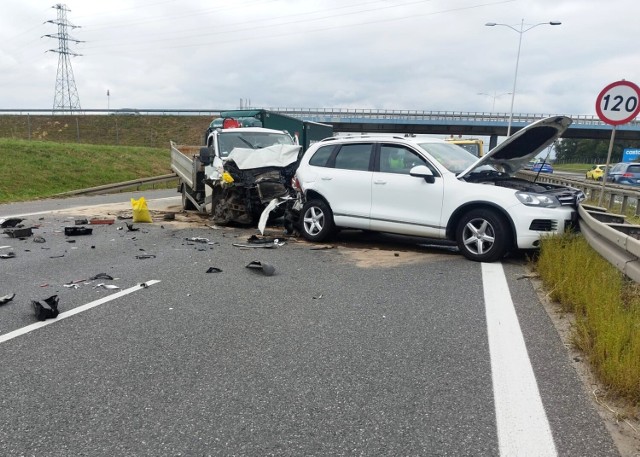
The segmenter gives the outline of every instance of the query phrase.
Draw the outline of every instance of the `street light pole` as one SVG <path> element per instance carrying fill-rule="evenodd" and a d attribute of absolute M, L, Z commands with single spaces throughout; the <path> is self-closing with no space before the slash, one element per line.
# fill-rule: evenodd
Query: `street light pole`
<path fill-rule="evenodd" d="M 502 96 L 512 94 L 511 92 L 507 93 L 496 94 L 498 93 L 495 90 L 493 94 L 485 93 L 479 93 L 476 95 L 483 95 L 487 96 L 492 97 L 493 100 L 492 105 L 492 112 L 496 111 L 495 110 L 495 107 L 496 99 Z"/>
<path fill-rule="evenodd" d="M 484 25 L 491 27 L 496 26 L 504 26 L 514 31 L 519 34 L 519 40 L 513 84 L 509 119 L 508 124 L 507 136 L 510 136 L 513 117 L 513 110 L 516 91 L 516 87 L 522 41 L 522 37 L 524 33 L 536 27 L 543 25 L 553 25 L 551 26 L 561 25 L 561 22 L 557 21 L 543 22 L 532 25 L 524 29 L 524 19 L 522 19 L 519 29 L 507 24 L 489 22 Z"/>

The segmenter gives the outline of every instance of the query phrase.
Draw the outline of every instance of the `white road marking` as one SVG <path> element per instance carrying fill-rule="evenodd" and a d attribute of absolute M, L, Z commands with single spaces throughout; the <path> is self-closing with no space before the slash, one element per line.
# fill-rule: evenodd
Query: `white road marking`
<path fill-rule="evenodd" d="M 95 307 L 155 284 L 161 282 L 158 280 L 151 280 L 144 283 L 140 284 L 110 295 L 59 314 L 55 319 L 49 319 L 44 321 L 40 321 L 5 334 L 0 336 L 0 344 L 17 337 L 54 323 Z"/>
<path fill-rule="evenodd" d="M 557 456 L 557 452 L 519 324 L 502 265 L 497 263 L 482 263 L 483 283 L 492 374 L 500 456 L 533 456 L 538 457 Z"/>

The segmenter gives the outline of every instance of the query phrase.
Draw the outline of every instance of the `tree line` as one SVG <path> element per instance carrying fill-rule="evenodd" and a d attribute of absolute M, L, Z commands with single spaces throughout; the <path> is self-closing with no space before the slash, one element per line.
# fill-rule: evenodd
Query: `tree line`
<path fill-rule="evenodd" d="M 555 144 L 556 161 L 566 163 L 605 163 L 607 156 L 610 140 L 594 140 L 584 139 L 580 140 L 574 139 L 561 139 Z M 622 161 L 623 150 L 627 148 L 640 148 L 640 140 L 632 141 L 627 140 L 619 142 L 614 141 L 611 158 L 611 164 Z"/>

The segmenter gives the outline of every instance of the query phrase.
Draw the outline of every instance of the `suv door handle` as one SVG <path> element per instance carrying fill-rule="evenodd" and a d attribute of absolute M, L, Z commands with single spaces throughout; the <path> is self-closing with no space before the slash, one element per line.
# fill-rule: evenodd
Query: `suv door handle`
<path fill-rule="evenodd" d="M 321 180 L 327 181 L 332 180 L 332 177 L 321 177 Z"/>
<path fill-rule="evenodd" d="M 376 180 L 375 179 L 374 184 L 381 184 L 383 185 L 387 183 L 386 181 L 382 180 Z"/>

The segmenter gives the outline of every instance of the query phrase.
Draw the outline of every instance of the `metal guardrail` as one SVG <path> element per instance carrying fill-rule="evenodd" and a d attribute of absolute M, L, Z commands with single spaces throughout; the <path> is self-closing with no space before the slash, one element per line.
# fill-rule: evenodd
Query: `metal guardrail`
<path fill-rule="evenodd" d="M 578 209 L 580 230 L 591 247 L 603 257 L 633 281 L 640 283 L 640 225 L 631 224 L 626 221 L 626 216 L 629 205 L 635 205 L 635 215 L 640 216 L 640 192 L 624 186 L 610 184 L 602 188 L 602 184 L 593 184 L 582 181 L 549 174 L 540 174 L 536 181 L 562 185 L 567 185 L 581 189 L 593 200 L 604 191 L 604 200 L 607 204 L 607 208 L 581 204 Z M 521 172 L 520 176 L 533 180 L 537 174 L 530 172 Z M 619 214 L 607 212 L 614 209 L 619 210 Z"/>
<path fill-rule="evenodd" d="M 152 185 L 170 181 L 179 178 L 175 173 L 168 174 L 149 178 L 144 178 L 118 183 L 103 185 L 90 188 L 74 190 L 54 195 L 51 197 L 63 197 L 98 194 L 135 188 L 139 189 L 142 185 Z"/>
<path fill-rule="evenodd" d="M 633 281 L 640 282 L 640 239 L 640 226 L 625 223 L 624 218 L 620 216 L 621 221 L 613 222 L 608 222 L 610 214 L 605 212 L 603 208 L 591 207 L 579 205 L 580 221 L 580 230 L 591 247 Z"/>

